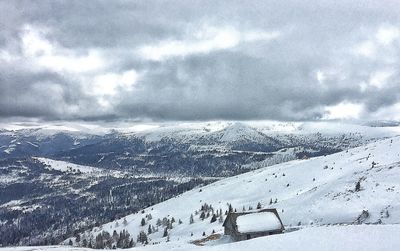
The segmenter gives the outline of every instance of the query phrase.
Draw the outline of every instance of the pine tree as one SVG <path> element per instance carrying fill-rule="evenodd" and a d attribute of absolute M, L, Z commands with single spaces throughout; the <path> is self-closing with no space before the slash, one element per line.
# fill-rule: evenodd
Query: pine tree
<path fill-rule="evenodd" d="M 132 237 L 129 243 L 129 247 L 127 248 L 131 248 L 135 246 L 135 243 Z"/>
<path fill-rule="evenodd" d="M 193 214 L 190 215 L 190 219 L 189 223 L 192 224 L 194 223 L 194 219 Z"/>
<path fill-rule="evenodd" d="M 213 215 L 210 222 L 211 223 L 215 222 L 217 219 L 217 217 L 214 213 Z"/>
<path fill-rule="evenodd" d="M 75 241 L 78 243 L 81 241 L 81 237 L 80 234 L 77 234 Z"/>
<path fill-rule="evenodd" d="M 148 233 L 149 235 L 152 234 L 152 229 L 151 224 L 149 224 L 148 229 Z"/>
<path fill-rule="evenodd" d="M 200 216 L 200 219 L 203 220 L 205 219 L 205 214 L 203 210 Z"/>
<path fill-rule="evenodd" d="M 126 219 L 125 217 L 123 221 L 123 226 L 125 226 L 125 228 L 128 224 L 127 220 Z"/>
<path fill-rule="evenodd" d="M 114 230 L 113 233 L 112 237 L 113 237 L 114 242 L 118 242 L 119 238 L 119 236 L 116 230 Z"/>
<path fill-rule="evenodd" d="M 256 208 L 259 209 L 263 208 L 262 207 L 261 203 L 259 201 Z"/>
<path fill-rule="evenodd" d="M 142 230 L 139 234 L 138 238 L 138 242 L 141 242 L 143 244 L 148 243 L 148 239 L 146 233 L 143 231 Z"/>
<path fill-rule="evenodd" d="M 71 239 L 70 239 L 68 244 L 69 246 L 73 246 L 73 243 Z"/>
<path fill-rule="evenodd" d="M 141 226 L 145 226 L 146 222 L 144 218 L 142 218 L 141 222 Z"/>
<path fill-rule="evenodd" d="M 168 228 L 165 228 L 164 230 L 163 237 L 167 237 L 168 235 Z"/>
<path fill-rule="evenodd" d="M 361 190 L 361 187 L 360 180 L 356 183 L 355 190 L 357 192 Z"/>

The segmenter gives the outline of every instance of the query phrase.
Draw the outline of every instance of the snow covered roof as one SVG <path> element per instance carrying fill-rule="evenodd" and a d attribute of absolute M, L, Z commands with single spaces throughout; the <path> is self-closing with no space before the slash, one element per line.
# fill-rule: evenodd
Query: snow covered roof
<path fill-rule="evenodd" d="M 277 230 L 282 229 L 282 225 L 281 222 L 276 214 L 272 212 L 260 212 L 258 213 L 254 213 L 242 215 L 237 218 L 236 221 L 238 232 L 243 233 L 257 232 L 261 232 Z"/>

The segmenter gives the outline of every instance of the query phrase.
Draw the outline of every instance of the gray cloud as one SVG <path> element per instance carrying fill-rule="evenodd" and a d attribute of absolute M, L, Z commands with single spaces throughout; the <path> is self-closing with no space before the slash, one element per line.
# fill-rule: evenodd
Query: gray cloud
<path fill-rule="evenodd" d="M 399 118 L 394 107 L 400 103 L 400 17 L 397 12 L 400 6 L 396 1 L 320 1 L 316 3 L 292 1 L 221 1 L 0 1 L 0 118 L 7 119 L 18 117 L 51 120 L 118 120 L 133 119 L 172 120 L 249 119 L 314 120 L 340 117 L 340 111 L 329 115 L 336 106 L 343 104 L 363 107 L 354 117 L 361 119 L 374 119 L 385 109 L 385 119 Z M 143 55 L 144 48 L 153 56 Z M 271 34 L 280 34 L 275 37 L 267 38 Z"/>

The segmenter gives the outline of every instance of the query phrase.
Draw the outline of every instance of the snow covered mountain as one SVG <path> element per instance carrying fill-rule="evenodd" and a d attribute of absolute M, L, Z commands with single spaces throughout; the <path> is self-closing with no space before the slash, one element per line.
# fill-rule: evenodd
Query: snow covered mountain
<path fill-rule="evenodd" d="M 330 155 L 306 160 L 297 160 L 260 169 L 237 176 L 227 178 L 209 185 L 187 192 L 177 197 L 145 209 L 141 212 L 104 225 L 80 236 L 80 240 L 93 238 L 103 231 L 109 232 L 127 230 L 134 238 L 142 231 L 148 232 L 149 227 L 152 233 L 147 235 L 149 244 L 156 244 L 161 246 L 154 246 L 154 250 L 166 249 L 174 247 L 178 250 L 189 250 L 196 243 L 203 245 L 216 245 L 213 250 L 226 250 L 235 244 L 224 245 L 230 238 L 220 235 L 223 233 L 222 222 L 218 221 L 210 223 L 212 212 L 225 212 L 230 204 L 238 211 L 247 210 L 255 207 L 260 202 L 263 208 L 271 207 L 277 208 L 286 229 L 305 228 L 295 232 L 272 237 L 266 237 L 252 241 L 258 243 L 266 242 L 271 238 L 276 241 L 287 238 L 286 235 L 301 235 L 309 231 L 326 231 L 318 228 L 307 230 L 311 226 L 333 225 L 369 223 L 374 224 L 400 224 L 400 191 L 397 183 L 400 178 L 400 136 L 388 139 L 381 140 L 356 148 Z M 164 221 L 172 222 L 172 228 L 167 229 L 168 237 L 164 237 Z M 207 208 L 205 220 L 200 219 L 201 213 Z M 400 228 L 394 227 L 387 227 L 394 231 L 399 232 Z M 193 214 L 193 223 L 189 221 Z"/>
<path fill-rule="evenodd" d="M 0 216 L 2 242 L 8 245 L 15 243 L 57 243 L 75 232 L 90 228 L 139 210 L 144 207 L 158 203 L 197 186 L 207 184 L 213 181 L 250 171 L 248 180 L 234 183 L 227 179 L 229 186 L 212 190 L 230 197 L 222 197 L 221 202 L 196 196 L 198 190 L 193 195 L 196 200 L 213 205 L 214 209 L 226 210 L 226 204 L 230 203 L 239 210 L 255 206 L 259 201 L 265 207 L 272 201 L 274 206 L 289 202 L 296 205 L 283 204 L 284 216 L 290 216 L 290 208 L 305 203 L 312 204 L 316 198 L 327 196 L 324 185 L 343 180 L 351 174 L 339 175 L 328 180 L 331 168 L 342 168 L 328 163 L 323 165 L 323 174 L 303 167 L 300 173 L 289 171 L 285 175 L 277 171 L 270 178 L 265 172 L 286 165 L 269 166 L 293 160 L 289 165 L 298 167 L 305 159 L 334 153 L 400 134 L 400 127 L 394 125 L 383 127 L 325 122 L 290 123 L 262 122 L 222 122 L 157 124 L 127 127 L 114 130 L 98 129 L 92 131 L 71 126 L 67 128 L 50 127 L 13 130 L 9 128 L 0 132 L 0 182 L 3 201 L 0 205 Z M 192 231 L 194 238 L 178 237 L 186 242 L 202 238 L 203 232 L 207 235 L 212 231 L 221 232 L 221 225 L 209 224 L 209 217 L 205 228 L 198 223 L 200 205 L 194 205 L 187 209 L 189 215 L 169 213 L 177 220 L 181 219 L 183 223 L 170 230 L 170 242 L 183 233 L 174 235 L 175 231 Z M 318 214 L 317 205 L 298 209 L 298 215 L 294 215 L 287 225 L 331 224 L 336 222 Z M 156 232 L 149 235 L 151 242 L 163 241 L 163 225 L 158 226 L 146 217 Z M 23 219 L 25 227 L 31 222 L 40 221 L 40 229 L 22 228 L 18 223 Z M 195 224 L 186 229 L 179 230 L 188 220 L 190 213 L 194 215 Z M 299 187 L 305 173 L 314 174 L 311 182 Z M 129 235 L 135 239 L 140 228 L 133 223 Z M 250 200 L 235 201 L 244 195 L 240 189 L 249 190 Z M 358 208 L 349 208 L 355 212 L 348 216 L 349 220 L 362 213 Z M 362 189 L 355 194 L 362 194 L 365 183 L 362 177 L 358 177 Z M 121 219 L 116 230 L 121 232 L 124 223 Z M 347 191 L 336 191 L 338 199 Z M 169 218 L 158 214 L 162 223 Z M 260 167 L 262 175 L 253 177 Z M 333 209 L 337 204 L 326 200 L 326 205 L 332 204 Z M 59 217 L 60 208 L 63 208 L 63 217 Z M 84 224 L 80 224 L 80 217 L 85 217 Z M 338 222 L 344 221 L 345 217 L 340 216 Z M 40 220 L 43 215 L 47 215 L 46 220 Z M 195 226 L 199 226 L 197 230 L 189 230 Z M 297 197 L 286 197 L 295 193 Z M 145 218 L 147 213 L 137 217 Z M 114 229 L 108 226 L 110 234 Z M 182 203 L 190 205 L 190 201 Z"/>
<path fill-rule="evenodd" d="M 400 131 L 400 126 L 373 127 L 361 125 L 329 122 L 304 122 L 288 123 L 263 121 L 255 122 L 234 122 L 216 121 L 197 123 L 173 123 L 138 125 L 110 129 L 106 128 L 91 130 L 82 126 L 56 127 L 49 126 L 14 130 L 4 130 L 0 132 L 0 158 L 30 157 L 35 156 L 62 160 L 78 164 L 108 169 L 127 169 L 138 174 L 169 174 L 212 176 L 227 177 L 253 169 L 247 167 L 255 162 L 260 162 L 259 167 L 299 158 L 318 156 L 329 154 L 367 143 L 372 140 L 399 135 Z"/>

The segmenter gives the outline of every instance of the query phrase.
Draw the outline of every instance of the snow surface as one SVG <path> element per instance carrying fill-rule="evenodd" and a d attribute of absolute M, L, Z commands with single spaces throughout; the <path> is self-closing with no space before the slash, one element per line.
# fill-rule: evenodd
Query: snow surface
<path fill-rule="evenodd" d="M 258 213 L 253 213 L 239 216 L 236 220 L 237 227 L 239 232 L 242 233 L 258 232 L 265 231 L 270 231 L 274 230 L 281 229 L 281 224 L 279 220 L 274 213 L 270 212 L 262 212 Z"/>
<path fill-rule="evenodd" d="M 325 135 L 332 135 L 353 133 L 362 134 L 368 137 L 377 138 L 394 136 L 400 134 L 400 126 L 395 126 L 397 123 L 391 123 L 389 127 L 387 123 L 382 127 L 377 126 L 375 122 L 373 127 L 366 123 L 362 124 L 352 123 L 348 121 L 329 121 L 307 122 L 290 122 L 268 121 L 246 121 L 242 122 L 230 121 L 211 121 L 207 122 L 192 122 L 194 123 L 182 122 L 146 123 L 139 123 L 129 122 L 116 124 L 110 123 L 101 124 L 72 122 L 54 123 L 0 123 L 0 131 L 3 129 L 2 133 L 13 135 L 14 132 L 23 130 L 25 135 L 50 136 L 60 132 L 64 132 L 78 136 L 81 134 L 104 135 L 108 133 L 117 132 L 133 135 L 144 136 L 150 141 L 157 141 L 164 137 L 179 137 L 188 138 L 225 131 L 225 135 L 221 138 L 222 142 L 236 139 L 242 135 L 255 139 L 260 137 L 259 132 L 269 135 L 274 134 L 313 134 L 317 132 L 321 132 Z"/>
<path fill-rule="evenodd" d="M 365 219 L 365 223 L 400 224 L 400 137 L 394 137 L 335 154 L 304 160 L 296 160 L 255 170 L 251 172 L 221 180 L 201 188 L 194 189 L 164 202 L 145 209 L 143 213 L 139 212 L 126 217 L 127 225 L 122 224 L 123 219 L 108 223 L 85 234 L 95 236 L 103 230 L 110 232 L 126 229 L 135 238 L 142 230 L 146 232 L 149 224 L 155 226 L 157 219 L 169 218 L 182 219 L 182 224 L 174 223 L 173 229 L 169 230 L 170 242 L 178 242 L 187 243 L 204 238 L 203 231 L 208 237 L 214 230 L 218 235 L 223 233 L 222 223 L 218 221 L 210 223 L 210 217 L 202 221 L 196 213 L 204 203 L 211 204 L 215 210 L 227 211 L 229 202 L 238 212 L 251 206 L 255 208 L 259 201 L 264 208 L 276 208 L 286 229 L 296 226 L 309 226 L 339 224 L 353 224 L 365 209 L 370 215 Z M 163 236 L 163 226 L 158 231 L 149 235 L 149 244 L 165 243 L 167 239 Z M 145 218 L 146 214 L 152 214 L 152 219 L 146 221 L 146 226 L 141 226 L 141 219 Z M 361 185 L 360 191 L 355 191 L 355 185 L 359 180 Z M 194 214 L 194 224 L 189 224 L 190 214 Z M 219 241 L 207 244 L 204 245 L 219 245 Z M 278 202 L 270 204 L 270 200 Z"/>
<path fill-rule="evenodd" d="M 35 158 L 44 164 L 49 166 L 47 168 L 64 172 L 72 172 L 72 170 L 79 171 L 83 173 L 100 173 L 104 171 L 101 169 L 89 166 L 85 166 L 71 163 L 63 161 L 54 160 L 46 158 L 41 157 Z"/>
<path fill-rule="evenodd" d="M 248 250 L 255 251 L 271 250 L 284 251 L 322 251 L 373 251 L 398 250 L 400 243 L 400 238 L 398 238 L 400 231 L 400 225 L 359 225 L 355 226 L 343 226 L 313 227 L 305 228 L 294 232 L 257 238 L 250 240 L 213 246 L 206 246 L 202 247 L 180 241 L 174 241 L 157 245 L 150 245 L 143 247 L 136 247 L 128 250 L 139 251 L 157 251 L 161 250 L 182 251 L 244 251 Z M 94 250 L 83 248 L 75 248 L 67 246 L 51 246 L 49 247 L 16 247 L 0 248 L 0 251 L 68 251 L 72 250 L 81 251 Z"/>

